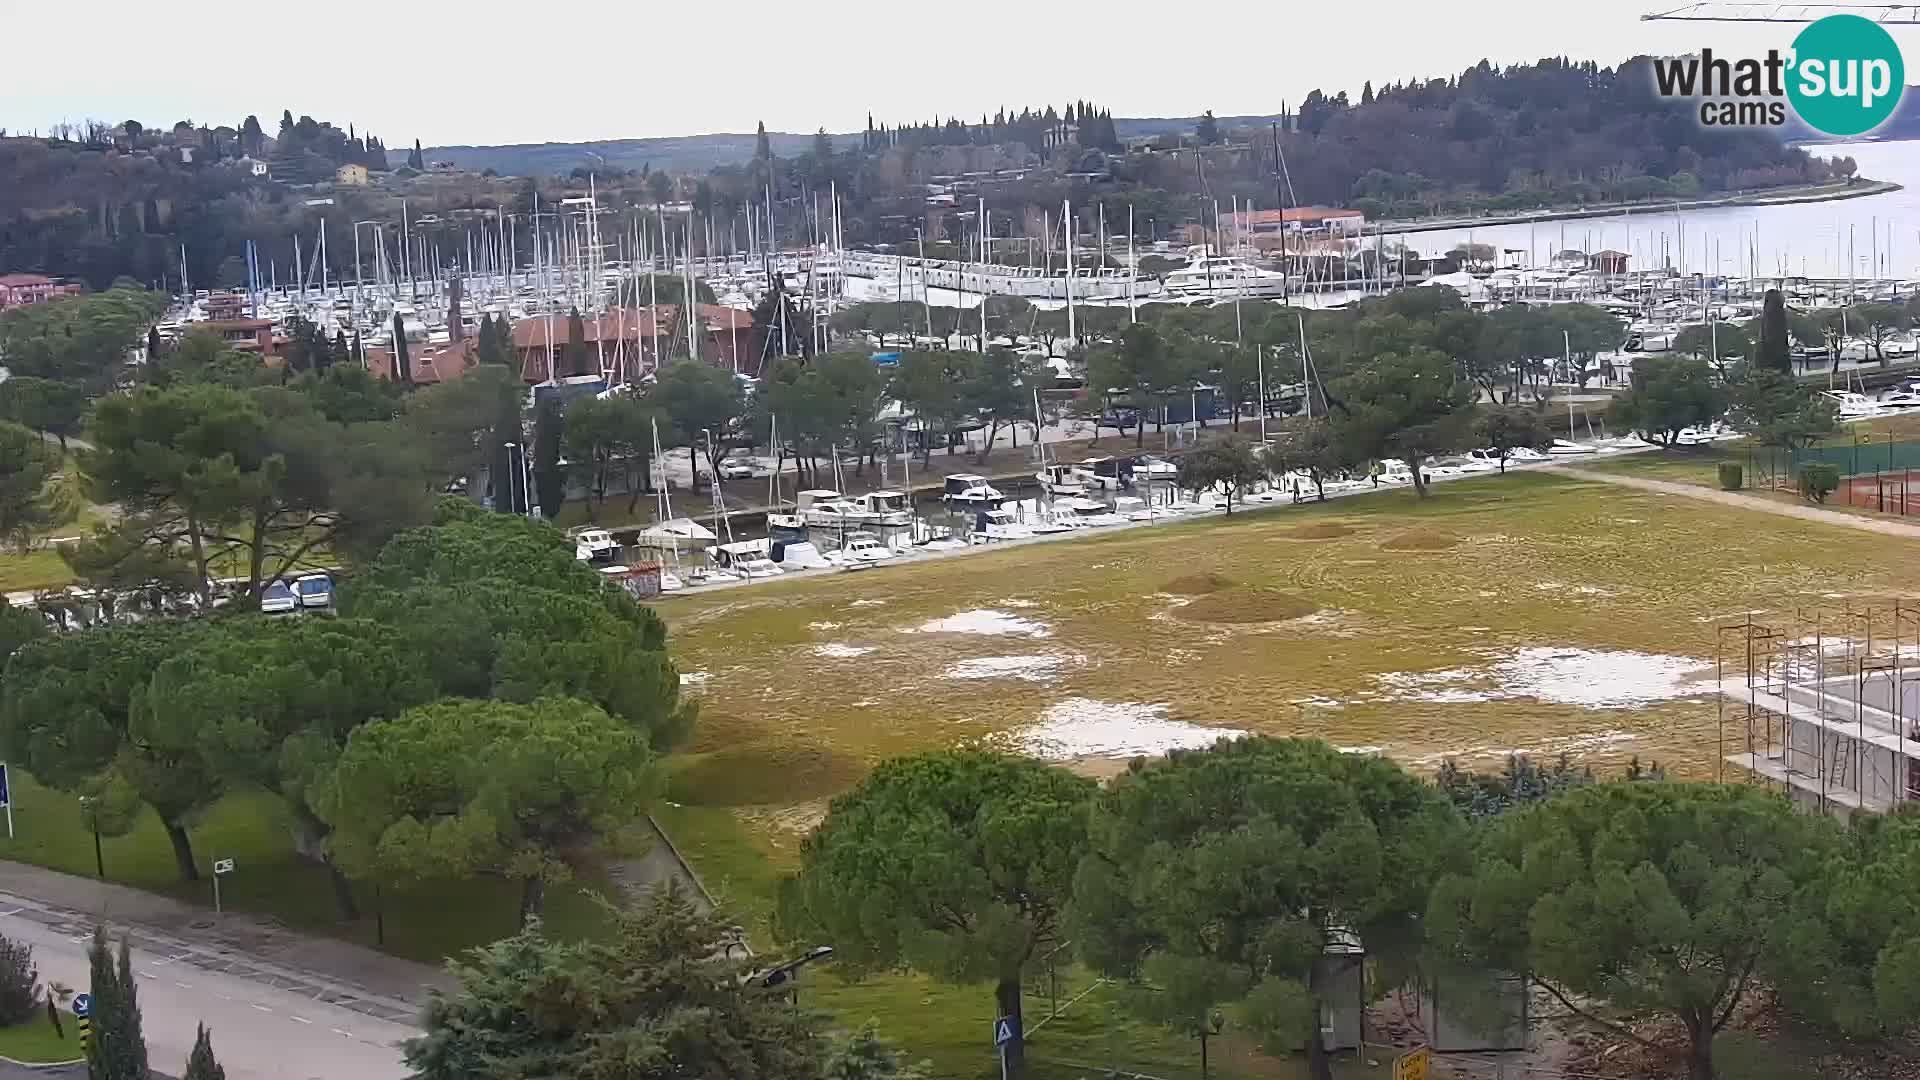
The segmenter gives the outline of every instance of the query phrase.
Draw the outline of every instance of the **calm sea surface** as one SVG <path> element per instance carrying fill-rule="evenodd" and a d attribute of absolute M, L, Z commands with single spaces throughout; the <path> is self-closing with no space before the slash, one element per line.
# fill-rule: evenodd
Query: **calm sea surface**
<path fill-rule="evenodd" d="M 1436 254 L 1467 241 L 1535 252 L 1534 264 L 1543 266 L 1554 250 L 1618 250 L 1630 253 L 1632 269 L 1669 263 L 1687 272 L 1785 274 L 1819 277 L 1847 277 L 1850 261 L 1854 276 L 1920 277 L 1920 141 L 1838 144 L 1811 149 L 1820 156 L 1853 156 L 1863 177 L 1906 184 L 1904 190 L 1850 200 L 1765 207 L 1739 207 L 1682 212 L 1648 210 L 1627 215 L 1543 223 L 1409 233 L 1401 238 L 1417 253 Z"/>

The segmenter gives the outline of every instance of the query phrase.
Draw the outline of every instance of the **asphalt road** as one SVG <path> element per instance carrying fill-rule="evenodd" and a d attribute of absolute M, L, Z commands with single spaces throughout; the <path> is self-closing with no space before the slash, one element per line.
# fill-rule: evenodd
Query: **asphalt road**
<path fill-rule="evenodd" d="M 135 948 L 132 955 L 151 1067 L 175 1075 L 183 1070 L 199 1023 L 211 1029 L 214 1049 L 230 1080 L 399 1080 L 409 1074 L 402 1062 L 398 1043 L 419 1033 L 414 1029 L 314 999 L 309 993 L 277 988 L 267 981 L 193 966 L 187 958 Z M 0 934 L 31 945 L 42 979 L 82 990 L 88 985 L 87 937 L 9 912 L 0 912 Z M 0 1071 L 0 1080 L 14 1074 Z"/>

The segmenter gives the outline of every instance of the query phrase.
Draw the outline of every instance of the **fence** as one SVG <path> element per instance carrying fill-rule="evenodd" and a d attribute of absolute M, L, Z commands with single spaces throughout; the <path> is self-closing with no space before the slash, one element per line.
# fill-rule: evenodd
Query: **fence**
<path fill-rule="evenodd" d="M 1830 500 L 1851 506 L 1875 510 L 1882 513 L 1904 516 L 1920 510 L 1920 470 L 1904 469 L 1896 472 L 1879 471 L 1846 477 Z"/>

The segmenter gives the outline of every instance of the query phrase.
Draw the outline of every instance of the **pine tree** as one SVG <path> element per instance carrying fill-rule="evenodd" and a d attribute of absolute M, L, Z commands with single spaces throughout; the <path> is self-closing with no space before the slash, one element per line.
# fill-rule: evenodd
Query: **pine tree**
<path fill-rule="evenodd" d="M 204 1025 L 199 1025 L 195 1044 L 188 1060 L 182 1080 L 225 1080 L 225 1072 L 214 1057 L 210 1042 L 210 1033 Z"/>
<path fill-rule="evenodd" d="M 407 342 L 404 331 L 404 322 L 401 314 L 397 311 L 393 318 L 393 350 L 395 369 L 393 374 L 403 387 L 412 387 L 412 376 Z"/>
<path fill-rule="evenodd" d="M 420 142 L 417 138 L 408 158 L 407 165 L 417 171 L 424 171 L 425 167 L 424 158 Z"/>
<path fill-rule="evenodd" d="M 519 389 L 509 386 L 498 402 L 490 438 L 494 450 L 490 475 L 493 491 L 493 506 L 496 511 L 506 513 L 521 513 L 529 498 L 522 489 L 526 479 L 520 469 L 521 456 L 526 450 Z"/>
<path fill-rule="evenodd" d="M 113 1070 L 113 1034 L 117 1028 L 115 1020 L 119 1010 L 118 980 L 104 927 L 97 924 L 89 950 L 90 979 L 88 988 L 92 1034 L 87 1050 L 88 1080 L 120 1080 L 120 1074 Z"/>
<path fill-rule="evenodd" d="M 772 156 L 769 139 L 763 120 L 757 124 L 755 160 L 763 162 L 770 160 Z"/>
<path fill-rule="evenodd" d="M 554 399 L 549 396 L 541 401 L 536 411 L 533 462 L 535 487 L 541 512 L 544 517 L 552 519 L 560 512 L 564 498 L 564 475 L 559 462 L 564 423 L 563 415 Z"/>
<path fill-rule="evenodd" d="M 336 331 L 326 368 L 336 364 L 345 364 L 350 360 L 353 354 L 343 328 Z"/>
<path fill-rule="evenodd" d="M 153 363 L 160 357 L 162 350 L 162 344 L 156 326 L 148 330 L 146 351 L 148 363 Z"/>
<path fill-rule="evenodd" d="M 1788 373 L 1792 370 L 1791 352 L 1788 337 L 1789 324 L 1782 294 L 1778 289 L 1769 289 L 1764 293 L 1757 362 L 1757 367 Z"/>
<path fill-rule="evenodd" d="M 1369 80 L 1364 83 L 1360 101 L 1360 105 L 1367 105 L 1372 103 L 1375 99 L 1374 91 Z"/>

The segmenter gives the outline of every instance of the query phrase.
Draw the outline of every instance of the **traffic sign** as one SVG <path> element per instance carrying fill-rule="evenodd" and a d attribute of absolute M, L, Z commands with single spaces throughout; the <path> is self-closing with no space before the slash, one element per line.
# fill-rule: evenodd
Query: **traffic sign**
<path fill-rule="evenodd" d="M 1393 1080 L 1428 1080 L 1431 1060 L 1430 1048 L 1423 1046 L 1397 1057 L 1394 1064 Z"/>
<path fill-rule="evenodd" d="M 84 1019 L 89 1017 L 91 1002 L 89 994 L 83 993 L 75 996 L 72 1007 L 73 1015 L 77 1018 Z"/>
<path fill-rule="evenodd" d="M 213 872 L 217 875 L 231 874 L 234 870 L 234 860 L 230 858 L 226 859 L 215 859 L 213 866 Z"/>
<path fill-rule="evenodd" d="M 1020 1025 L 1017 1019 L 1010 1017 L 1001 1017 L 996 1020 L 994 1026 L 994 1042 L 996 1047 L 1001 1047 L 1020 1038 Z"/>

